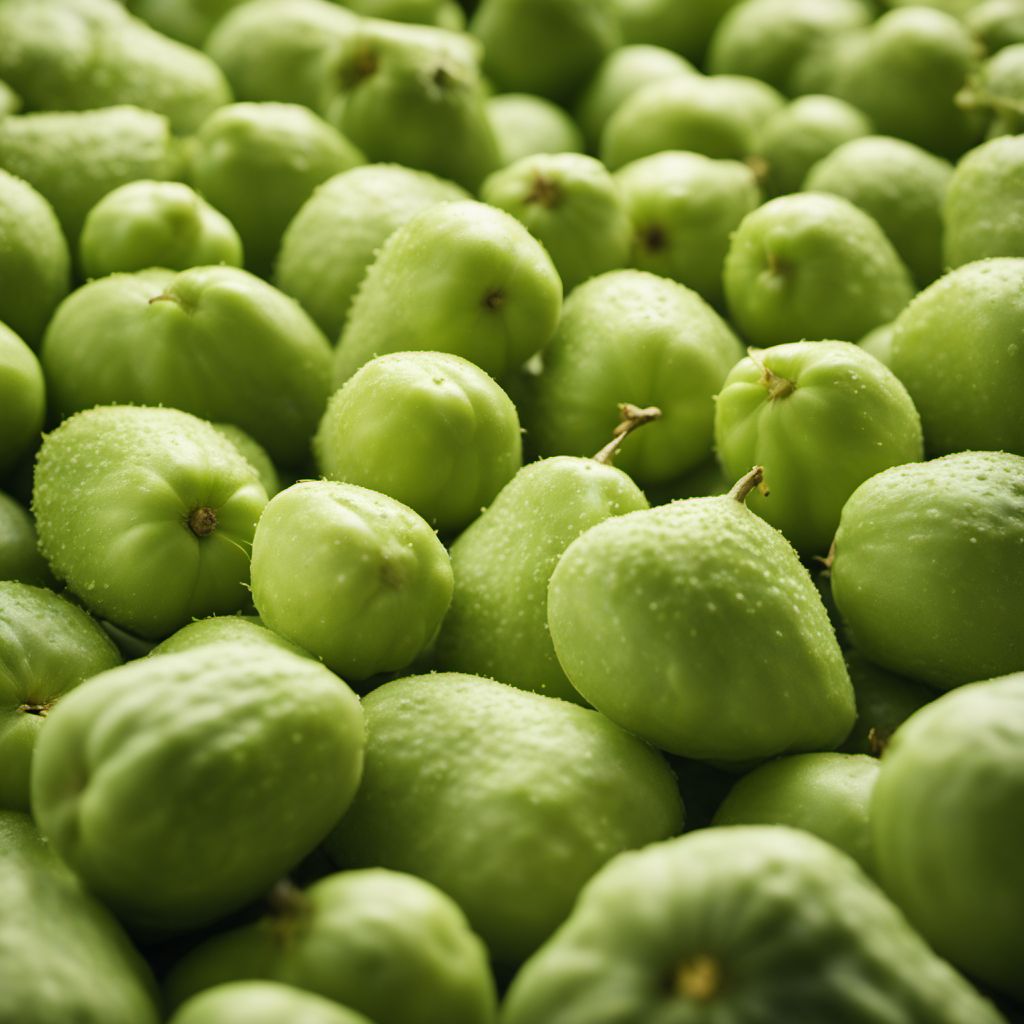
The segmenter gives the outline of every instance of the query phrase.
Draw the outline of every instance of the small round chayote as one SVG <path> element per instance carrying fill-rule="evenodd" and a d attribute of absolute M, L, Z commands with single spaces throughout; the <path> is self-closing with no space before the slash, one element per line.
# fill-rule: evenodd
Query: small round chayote
<path fill-rule="evenodd" d="M 45 384 L 41 367 L 35 354 L 16 333 L 0 321 L 0 480 L 35 448 L 39 441 L 44 418 L 46 401 Z M 2 245 L 2 230 L 0 230 L 0 245 Z"/>
<path fill-rule="evenodd" d="M 330 400 L 313 443 L 319 469 L 326 478 L 363 486 L 390 496 L 410 507 L 442 533 L 456 533 L 474 520 L 519 469 L 523 459 L 519 419 L 511 399 L 484 371 L 469 361 L 447 353 L 413 352 L 384 355 L 365 364 Z"/>
<path fill-rule="evenodd" d="M 558 153 L 583 152 L 584 144 L 580 129 L 566 111 L 554 103 L 541 97 L 525 93 L 506 93 L 491 97 L 486 102 L 486 112 L 497 144 L 502 165 L 509 165 L 526 156 L 541 153 Z"/>
<path fill-rule="evenodd" d="M 157 267 L 179 270 L 210 264 L 242 265 L 242 243 L 231 222 L 184 183 L 140 180 L 122 186 L 105 195 L 87 215 L 79 241 L 79 265 L 84 276 L 90 278 Z"/>
<path fill-rule="evenodd" d="M 92 612 L 143 638 L 164 638 L 197 616 L 237 611 L 245 602 L 249 571 L 248 547 L 267 497 L 255 471 L 233 445 L 206 422 L 176 409 L 108 406 L 90 409 L 72 416 L 45 437 L 36 464 L 32 501 L 42 550 L 54 572 Z"/>
<path fill-rule="evenodd" d="M 247 1024 L 281 1024 L 286 1021 L 296 1024 L 376 1024 L 355 1011 L 346 1008 L 331 1000 L 279 982 L 253 981 L 242 981 L 219 984 L 196 995 L 178 1009 L 168 1024 L 225 1024 L 229 1021 L 243 1021 Z"/>
<path fill-rule="evenodd" d="M 348 680 L 362 681 L 378 673 L 402 669 L 427 647 L 435 635 L 452 597 L 453 580 L 449 555 L 429 525 L 411 509 L 386 495 L 355 485 L 323 480 L 300 482 L 275 495 L 262 514 L 253 541 L 251 570 L 253 601 L 266 625 L 323 659 L 326 665 Z"/>
<path fill-rule="evenodd" d="M 234 643 L 213 644 L 180 653 L 142 659 L 94 677 L 58 702 L 37 742 L 32 774 L 32 813 L 59 854 L 125 923 L 148 934 L 168 934 L 210 924 L 262 895 L 316 846 L 347 808 L 360 782 L 365 735 L 359 699 L 341 680 L 317 662 L 269 646 Z"/>

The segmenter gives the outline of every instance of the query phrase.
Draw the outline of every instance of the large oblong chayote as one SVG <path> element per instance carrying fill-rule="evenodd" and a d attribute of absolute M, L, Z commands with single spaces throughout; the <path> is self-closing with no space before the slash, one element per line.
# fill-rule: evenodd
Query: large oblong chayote
<path fill-rule="evenodd" d="M 62 857 L 124 922 L 146 934 L 167 934 L 209 925 L 261 895 L 314 848 L 347 809 L 362 772 L 364 730 L 359 700 L 343 681 L 314 661 L 264 644 L 224 643 L 140 661 L 98 675 L 68 695 L 53 711 L 36 747 L 32 776 L 32 808 L 41 829 Z"/>

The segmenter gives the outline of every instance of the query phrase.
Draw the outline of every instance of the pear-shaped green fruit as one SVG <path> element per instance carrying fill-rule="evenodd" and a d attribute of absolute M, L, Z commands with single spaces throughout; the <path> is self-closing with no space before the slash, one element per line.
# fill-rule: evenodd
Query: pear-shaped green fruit
<path fill-rule="evenodd" d="M 780 1020 L 880 1024 L 898 1021 L 927 1021 L 936 1024 L 1003 1024 L 1004 1017 L 946 962 L 936 956 L 893 905 L 850 858 L 808 833 L 780 826 L 753 826 L 704 830 L 616 858 L 585 887 L 569 920 L 515 978 L 506 998 L 501 1024 L 631 1024 L 638 1021 L 713 1021 L 729 1024 Z"/>
<path fill-rule="evenodd" d="M 229 86 L 220 68 L 206 55 L 162 35 L 114 4 L 65 3 L 60 0 L 5 0 L 0 6 L 0 74 L 24 99 L 28 109 L 68 111 L 132 104 L 167 115 L 176 133 L 193 132 L 212 111 L 231 100 Z"/>
<path fill-rule="evenodd" d="M 75 247 L 85 217 L 102 196 L 120 185 L 140 178 L 162 180 L 178 178 L 184 166 L 179 143 L 172 138 L 168 119 L 156 113 L 131 106 L 119 106 L 79 112 L 41 112 L 0 119 L 0 168 L 26 180 L 51 203 L 71 247 Z"/>
<path fill-rule="evenodd" d="M 1017 400 L 1024 386 L 1024 345 L 1021 338 L 1024 309 L 1017 300 L 1024 283 L 1024 258 L 1005 257 L 973 262 L 952 270 L 918 295 L 894 323 L 890 365 L 909 392 L 921 415 L 927 452 L 936 455 L 966 450 L 1004 450 L 1024 455 L 1024 408 Z"/>
<path fill-rule="evenodd" d="M 166 984 L 170 1002 L 176 1004 L 202 990 L 236 980 L 263 979 L 287 983 L 365 1014 L 376 1024 L 493 1024 L 496 1008 L 496 995 L 485 946 L 471 930 L 461 909 L 439 889 L 415 876 L 380 868 L 331 874 L 303 891 L 283 882 L 272 892 L 270 913 L 259 921 L 215 937 L 195 948 L 175 967 Z"/>
<path fill-rule="evenodd" d="M 194 47 L 201 47 L 214 26 L 228 13 L 247 0 L 128 0 L 127 5 L 131 12 L 165 35 Z"/>
<path fill-rule="evenodd" d="M 566 111 L 551 101 L 526 93 L 506 93 L 486 99 L 486 111 L 498 148 L 501 165 L 506 166 L 524 157 L 540 153 L 577 153 L 583 151 L 584 141 L 579 127 Z"/>
<path fill-rule="evenodd" d="M 429 174 L 396 165 L 374 164 L 341 173 L 319 186 L 294 216 L 283 235 L 274 273 L 274 283 L 283 291 L 297 299 L 333 343 L 337 341 L 358 288 L 378 249 L 398 227 L 434 203 L 468 198 L 467 193 L 458 186 Z"/>
<path fill-rule="evenodd" d="M 622 27 L 624 38 L 627 43 L 657 44 L 677 52 L 693 62 L 703 63 L 708 42 L 721 17 L 740 0 L 703 0 L 699 3 L 681 3 L 677 0 L 614 0 Z"/>
<path fill-rule="evenodd" d="M 663 47 L 647 44 L 633 44 L 616 48 L 599 65 L 590 79 L 575 106 L 576 118 L 591 150 L 597 148 L 606 122 L 624 101 L 636 91 L 651 82 L 667 78 L 698 73 L 693 65 L 677 53 Z"/>
<path fill-rule="evenodd" d="M 192 998 L 177 1011 L 170 1020 L 170 1024 L 221 1024 L 233 1020 L 244 1021 L 248 1024 L 280 1024 L 283 1020 L 296 1024 L 375 1024 L 361 1014 L 341 1006 L 335 1002 L 294 987 L 276 982 L 227 982 L 206 990 Z"/>
<path fill-rule="evenodd" d="M 957 102 L 968 109 L 980 111 L 987 119 L 986 134 L 988 138 L 1019 134 L 1024 128 L 1024 41 L 1007 46 L 988 58 L 969 79 L 965 87 L 957 96 Z"/>
<path fill-rule="evenodd" d="M 748 340 L 757 345 L 771 345 L 804 339 L 857 340 L 874 327 L 893 320 L 914 295 L 910 273 L 877 221 L 844 198 L 823 193 L 800 193 L 776 198 L 746 216 L 734 234 L 724 266 L 725 295 L 731 318 Z"/>
<path fill-rule="evenodd" d="M 568 544 L 584 530 L 606 518 L 647 507 L 645 497 L 628 476 L 613 467 L 588 458 L 558 457 L 534 462 L 522 469 L 479 517 L 453 544 L 450 551 L 455 582 L 452 604 L 444 620 L 432 657 L 439 668 L 486 676 L 549 696 L 577 702 L 581 699 L 558 664 L 547 627 L 547 586 L 551 573 Z"/>
<path fill-rule="evenodd" d="M 85 278 L 101 277 L 117 272 L 132 272 L 154 267 L 182 270 L 195 266 L 218 264 L 241 266 L 243 261 L 242 242 L 232 222 L 184 183 L 140 180 L 123 185 L 104 196 L 87 215 L 79 241 L 79 265 Z"/>
<path fill-rule="evenodd" d="M 670 151 L 639 159 L 619 169 L 615 177 L 634 227 L 631 266 L 678 281 L 696 291 L 716 307 L 722 304 L 722 270 L 731 235 L 743 218 L 760 204 L 762 198 L 753 169 L 735 160 L 715 160 L 697 153 Z"/>
<path fill-rule="evenodd" d="M 555 330 L 561 309 L 562 285 L 551 259 L 540 243 L 511 215 L 481 203 L 466 201 L 432 205 L 404 224 L 387 239 L 367 273 L 353 303 L 334 360 L 334 385 L 340 386 L 373 357 L 390 352 L 421 350 L 450 352 L 468 359 L 500 382 L 544 346 Z"/>
<path fill-rule="evenodd" d="M 870 134 L 871 124 L 867 117 L 854 106 L 838 98 L 822 95 L 800 96 L 768 118 L 755 134 L 751 162 L 767 195 L 772 197 L 799 191 L 810 168 L 843 143 Z"/>
<path fill-rule="evenodd" d="M 676 834 L 682 826 L 682 807 L 672 772 L 654 751 L 595 712 L 468 674 L 434 674 L 389 682 L 364 699 L 369 737 L 365 776 L 355 803 L 328 840 L 328 852 L 342 866 L 378 865 L 416 874 L 437 885 L 459 904 L 499 965 L 514 966 L 531 953 L 566 917 L 583 882 L 617 852 Z"/>
<path fill-rule="evenodd" d="M 289 641 L 264 625 L 257 616 L 225 615 L 198 619 L 187 624 L 150 650 L 150 656 L 176 653 L 225 641 L 253 644 L 267 644 L 291 653 L 311 657 L 303 649 Z"/>
<path fill-rule="evenodd" d="M 55 307 L 69 290 L 70 259 L 66 240 L 51 204 L 27 182 L 0 169 L 0 280 L 4 281 L 0 294 L 0 320 L 32 347 L 37 347 L 46 324 Z M 4 151 L 0 145 L 0 166 L 4 163 Z"/>
<path fill-rule="evenodd" d="M 69 418 L 45 438 L 35 469 L 33 504 L 42 549 L 55 573 L 92 612 L 143 638 L 164 638 L 195 617 L 239 610 L 245 598 L 248 579 L 248 546 L 267 498 L 256 473 L 236 449 L 208 423 L 174 409 L 110 406 L 93 408 Z"/>
<path fill-rule="evenodd" d="M 625 266 L 628 262 L 632 239 L 632 227 L 627 209 L 616 183 L 604 165 L 592 157 L 575 153 L 530 155 L 490 175 L 480 187 L 480 197 L 485 203 L 508 212 L 521 221 L 542 244 L 550 255 L 567 293 L 582 282 L 599 274 Z"/>
<path fill-rule="evenodd" d="M 826 192 L 842 196 L 872 216 L 880 225 L 911 272 L 918 287 L 924 287 L 940 275 L 945 265 L 943 258 L 943 205 L 954 169 L 949 162 L 908 142 L 883 136 L 866 136 L 840 145 L 811 169 L 804 182 L 805 190 Z"/>
<path fill-rule="evenodd" d="M 46 405 L 45 386 L 42 369 L 35 354 L 16 333 L 0 322 L 0 479 L 38 446 Z"/>
<path fill-rule="evenodd" d="M 591 704 L 617 723 L 666 751 L 703 760 L 742 761 L 780 753 L 834 749 L 846 736 L 855 719 L 854 695 L 836 638 L 812 580 L 785 538 L 744 506 L 743 499 L 760 475 L 754 470 L 723 497 L 695 498 L 607 520 L 588 530 L 568 547 L 550 579 L 547 618 L 558 659 L 573 685 Z"/>
<path fill-rule="evenodd" d="M 715 402 L 715 449 L 727 478 L 738 478 L 750 464 L 763 465 L 767 495 L 751 492 L 747 505 L 783 533 L 800 553 L 826 555 L 846 500 L 861 483 L 886 468 L 923 459 L 923 441 L 920 418 L 905 388 L 889 369 L 852 342 L 793 342 L 763 350 L 754 350 L 731 370 Z"/>
<path fill-rule="evenodd" d="M 500 92 L 520 91 L 537 94 L 561 102 L 570 101 L 588 80 L 604 57 L 622 42 L 613 0 L 482 0 L 470 23 L 470 31 L 485 45 L 484 71 Z"/>
<path fill-rule="evenodd" d="M 262 895 L 318 843 L 348 807 L 360 779 L 365 738 L 359 699 L 341 680 L 313 660 L 265 645 L 227 642 L 141 660 L 93 677 L 57 704 L 37 742 L 32 773 L 32 813 L 59 854 L 124 922 L 147 933 L 169 933 L 208 925 Z"/>
<path fill-rule="evenodd" d="M 0 580 L 13 580 L 41 587 L 58 587 L 46 562 L 37 549 L 37 538 L 33 520 L 28 511 L 11 496 L 0 490 Z"/>
<path fill-rule="evenodd" d="M 300 482 L 275 495 L 262 515 L 253 540 L 251 570 L 253 600 L 264 624 L 323 659 L 326 665 L 349 680 L 364 680 L 376 674 L 405 668 L 432 642 L 452 597 L 452 572 L 447 552 L 428 523 L 407 506 L 383 494 L 355 485 L 322 480 Z"/>
<path fill-rule="evenodd" d="M 1024 230 L 1021 225 L 1024 205 L 1020 195 L 1019 183 L 1024 177 L 1024 137 L 1014 135 L 994 139 L 979 146 L 964 156 L 955 169 L 946 194 L 943 215 L 945 227 L 944 245 L 945 265 L 955 267 L 989 257 L 1024 257 Z"/>
<path fill-rule="evenodd" d="M 712 825 L 786 825 L 806 831 L 828 842 L 854 859 L 868 875 L 874 874 L 869 808 L 872 791 L 879 772 L 879 762 L 869 755 L 837 753 L 806 753 L 779 758 L 755 768 L 735 784 L 715 813 Z"/>
<path fill-rule="evenodd" d="M 155 1024 L 162 1019 L 156 1004 L 156 991 L 150 971 L 109 911 L 92 897 L 55 854 L 52 845 L 44 840 L 27 814 L 0 810 L 0 898 L 5 909 L 0 929 L 0 1020 L 26 1024 Z"/>
<path fill-rule="evenodd" d="M 403 502 L 443 533 L 458 532 L 474 520 L 522 465 L 521 432 L 517 412 L 509 396 L 475 364 L 448 353 L 410 352 L 385 355 L 364 365 L 330 400 L 313 443 L 319 469 L 324 477 L 373 489 Z"/>
<path fill-rule="evenodd" d="M 978 112 L 962 109 L 955 100 L 975 66 L 976 46 L 967 28 L 952 14 L 917 5 L 887 12 L 865 28 L 835 35 L 814 46 L 795 70 L 793 82 L 798 92 L 823 92 L 845 99 L 865 112 L 879 134 L 899 137 L 947 158 L 955 158 L 980 140 L 985 122 Z"/>
<path fill-rule="evenodd" d="M 115 275 L 90 282 L 67 298 L 52 320 L 41 350 L 51 412 L 62 416 L 97 405 L 120 403 L 173 406 L 213 420 L 230 422 L 245 430 L 284 466 L 302 466 L 308 457 L 309 443 L 329 395 L 330 348 L 325 338 L 297 303 L 253 275 L 236 267 L 193 267 L 177 274 L 162 269 Z"/>
<path fill-rule="evenodd" d="M 333 127 L 301 105 L 266 103 L 235 103 L 218 110 L 201 125 L 190 150 L 189 177 L 199 192 L 228 218 L 240 234 L 247 268 L 263 276 L 269 275 L 285 227 L 318 185 L 334 175 L 364 162 L 363 155 Z"/>
<path fill-rule="evenodd" d="M 16 582 L 0 582 L 0 807 L 29 810 L 29 778 L 34 745 L 52 707 L 66 693 L 88 677 L 121 664 L 121 658 L 110 639 L 85 611 L 48 590 Z"/>
<path fill-rule="evenodd" d="M 1019 999 L 1024 998 L 1024 981 L 1020 973 L 1020 950 L 1024 937 L 1023 897 L 1024 866 L 1015 853 L 1024 838 L 1019 810 L 1024 793 L 1024 672 L 962 687 L 916 712 L 897 730 L 885 752 L 871 808 L 875 858 L 883 885 L 930 944 L 952 963 L 1000 991 Z"/>
<path fill-rule="evenodd" d="M 945 690 L 976 679 L 1024 669 L 1024 632 L 1019 627 L 1019 610 L 1024 604 L 1024 457 L 998 452 L 963 452 L 924 463 L 895 467 L 868 480 L 855 491 L 844 508 L 835 541 L 832 581 L 833 594 L 857 648 L 870 660 L 891 671 Z"/>
<path fill-rule="evenodd" d="M 709 44 L 707 67 L 710 73 L 745 75 L 765 81 L 785 93 L 793 92 L 791 81 L 795 67 L 810 48 L 820 40 L 868 25 L 873 14 L 862 0 L 747 0 L 730 9 L 718 24 Z"/>
<path fill-rule="evenodd" d="M 361 20 L 341 5 L 317 0 L 245 0 L 219 20 L 206 40 L 205 48 L 226 74 L 235 98 L 240 101 L 272 101 L 303 104 L 314 109 L 320 101 L 324 86 L 324 63 L 333 48 L 355 33 Z"/>
<path fill-rule="evenodd" d="M 631 161 L 666 150 L 694 151 L 713 158 L 742 159 L 751 154 L 754 134 L 763 121 L 784 106 L 785 98 L 767 83 L 749 77 L 724 75 L 718 76 L 680 75 L 649 83 L 629 96 L 608 119 L 601 136 L 600 156 L 610 168 L 616 169 Z"/>
<path fill-rule="evenodd" d="M 1020 0 L 982 0 L 964 14 L 963 21 L 973 35 L 984 47 L 987 53 L 995 53 L 1003 47 L 1018 43 L 1024 42 L 1024 3 Z"/>
<path fill-rule="evenodd" d="M 467 35 L 436 28 L 366 18 L 355 33 L 335 47 L 325 65 L 324 89 L 319 106 L 325 116 L 374 162 L 394 162 L 434 173 L 474 190 L 502 162 L 486 110 L 484 88 L 478 64 L 479 52 Z"/>
<path fill-rule="evenodd" d="M 666 482 L 703 463 L 711 454 L 714 396 L 743 351 L 731 329 L 697 293 L 673 281 L 640 271 L 624 270 L 601 275 L 579 287 L 568 299 L 558 330 L 544 354 L 543 369 L 536 382 L 527 420 L 529 434 L 540 453 L 584 455 L 598 450 L 616 426 L 618 408 L 622 403 L 660 408 L 662 416 L 624 447 L 617 464 L 641 484 Z"/>

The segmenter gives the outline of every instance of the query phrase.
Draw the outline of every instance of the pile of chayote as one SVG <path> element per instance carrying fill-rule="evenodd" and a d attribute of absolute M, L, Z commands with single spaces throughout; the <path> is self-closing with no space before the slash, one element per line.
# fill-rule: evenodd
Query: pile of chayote
<path fill-rule="evenodd" d="M 15 0 L 0 0 L 0 1024 L 1002 1024 L 1024 1022 L 1024 0 Z"/>

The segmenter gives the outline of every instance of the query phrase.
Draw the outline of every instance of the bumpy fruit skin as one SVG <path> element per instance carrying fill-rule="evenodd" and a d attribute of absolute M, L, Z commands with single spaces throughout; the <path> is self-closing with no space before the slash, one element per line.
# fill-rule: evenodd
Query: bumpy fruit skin
<path fill-rule="evenodd" d="M 45 438 L 36 463 L 32 501 L 42 550 L 54 572 L 92 612 L 143 638 L 164 638 L 195 617 L 236 611 L 243 605 L 249 570 L 247 548 L 267 497 L 255 471 L 226 439 L 207 423 L 179 410 L 108 406 L 77 413 Z"/>
<path fill-rule="evenodd" d="M 29 807 L 29 778 L 34 745 L 52 707 L 66 692 L 91 676 L 120 665 L 122 658 L 104 631 L 82 609 L 48 590 L 16 582 L 0 582 L 0 807 L 27 811 Z"/>
<path fill-rule="evenodd" d="M 280 1024 L 283 1020 L 297 1024 L 376 1024 L 363 1016 L 332 1001 L 284 984 L 273 982 L 244 981 L 222 984 L 198 994 L 179 1009 L 170 1020 L 170 1024 L 223 1024 L 230 1020 L 244 1021 L 248 1024 Z"/>
<path fill-rule="evenodd" d="M 542 348 L 554 332 L 561 310 L 562 284 L 548 253 L 512 215 L 479 202 L 463 201 L 432 205 L 398 228 L 386 241 L 367 273 L 354 300 L 334 360 L 334 383 L 339 387 L 364 363 L 387 352 L 421 350 L 452 352 L 470 360 L 500 382 Z"/>
<path fill-rule="evenodd" d="M 42 355 L 52 413 L 64 416 L 81 409 L 116 403 L 172 406 L 211 420 L 231 422 L 245 430 L 284 466 L 302 466 L 329 393 L 330 346 L 298 304 L 252 274 L 233 266 L 193 267 L 178 274 L 161 269 L 118 275 L 86 283 L 61 304 L 46 333 Z"/>
<path fill-rule="evenodd" d="M 729 326 L 696 292 L 676 282 L 642 271 L 621 269 L 585 282 L 567 300 L 558 329 L 544 353 L 543 369 L 535 381 L 526 419 L 529 437 L 542 455 L 591 455 L 601 449 L 618 423 L 620 403 L 659 407 L 663 415 L 627 440 L 615 462 L 641 484 L 664 482 L 700 465 L 711 453 L 714 410 L 713 400 L 734 363 L 742 357 L 742 348 Z"/>
<path fill-rule="evenodd" d="M 38 445 L 44 418 L 46 399 L 42 369 L 35 354 L 20 337 L 0 321 L 0 480 Z"/>
<path fill-rule="evenodd" d="M 926 1021 L 930 1024 L 1002 1024 L 1004 1017 L 944 961 L 932 953 L 902 915 L 850 859 L 811 835 L 781 826 L 754 826 L 704 830 L 617 857 L 585 887 L 570 918 L 514 979 L 503 1006 L 502 1024 L 633 1024 L 638 1021 L 714 1022 L 718 1024 L 760 1024 L 782 1020 L 850 1024 L 887 1024 L 894 1021 Z"/>
<path fill-rule="evenodd" d="M 872 845 L 868 814 L 872 790 L 879 772 L 879 760 L 867 755 L 824 752 L 793 755 L 773 760 L 755 768 L 736 782 L 714 815 L 712 825 L 785 825 L 809 832 L 828 842 L 854 859 L 867 874 L 874 875 Z"/>
<path fill-rule="evenodd" d="M 130 926 L 150 934 L 166 934 L 208 925 L 262 894 L 315 847 L 348 806 L 360 780 L 365 738 L 359 699 L 342 681 L 316 662 L 262 644 L 224 643 L 135 662 L 94 677 L 57 704 L 37 744 L 32 777 L 32 809 L 42 831 L 89 887 Z"/>
<path fill-rule="evenodd" d="M 998 990 L 1019 999 L 1024 998 L 1024 981 L 1020 969 L 1020 952 L 1024 938 L 1024 866 L 1018 854 L 1024 838 L 1020 812 L 1024 791 L 1024 672 L 976 683 L 944 696 L 912 715 L 897 731 L 885 752 L 871 807 L 875 854 L 882 883 L 911 921 L 940 955 Z"/>
<path fill-rule="evenodd" d="M 324 477 L 377 490 L 407 505 L 443 533 L 457 532 L 472 522 L 519 469 L 523 460 L 519 418 L 511 399 L 488 375 L 468 360 L 447 353 L 416 352 L 387 354 L 364 365 L 330 400 L 313 443 L 318 465 Z"/>
<path fill-rule="evenodd" d="M 623 471 L 588 458 L 558 457 L 537 461 L 523 468 L 450 548 L 455 583 L 452 603 L 445 617 L 432 655 L 437 668 L 478 674 L 545 695 L 579 703 L 581 699 L 559 666 L 547 627 L 547 590 L 549 578 L 566 547 L 584 530 L 606 518 L 648 507 L 643 493 Z"/>
<path fill-rule="evenodd" d="M 131 272 L 157 266 L 183 271 L 189 267 L 222 263 L 234 266 L 242 266 L 242 243 L 235 228 L 228 219 L 184 183 L 141 180 L 126 184 L 105 195 L 87 215 L 79 241 L 79 264 L 86 279 L 100 277 L 117 272 Z"/>
<path fill-rule="evenodd" d="M 1020 627 L 1020 610 L 1024 605 L 1024 457 L 998 452 L 964 452 L 922 463 L 891 468 L 860 485 L 845 505 L 836 538 L 832 575 L 832 592 L 855 645 L 866 658 L 889 670 L 942 689 L 1024 668 L 1024 632 Z"/>
<path fill-rule="evenodd" d="M 39 833 L 28 814 L 0 810 L 0 899 L 4 908 L 0 931 L 0 1019 L 23 1024 L 155 1024 L 162 1019 L 156 1007 L 156 991 L 150 971 L 107 908 L 88 894 Z"/>
<path fill-rule="evenodd" d="M 323 480 L 300 482 L 274 496 L 263 513 L 253 539 L 251 572 L 253 601 L 267 626 L 320 657 L 329 667 L 347 679 L 362 681 L 378 673 L 399 670 L 409 665 L 432 641 L 450 602 L 454 583 L 448 553 L 429 525 L 409 507 L 379 492 L 351 484 Z"/>
<path fill-rule="evenodd" d="M 195 948 L 175 967 L 166 984 L 170 1001 L 175 1004 L 204 989 L 237 979 L 263 978 L 286 983 L 328 998 L 368 1016 L 376 1024 L 492 1024 L 496 1015 L 496 988 L 483 942 L 471 930 L 464 914 L 451 899 L 434 886 L 410 874 L 373 868 L 328 875 L 302 892 L 292 887 L 278 888 L 273 895 L 274 910 L 259 921 L 215 937 Z"/>
<path fill-rule="evenodd" d="M 923 459 L 923 442 L 920 419 L 903 385 L 882 363 L 850 342 L 794 342 L 755 352 L 732 368 L 715 402 L 715 448 L 727 478 L 738 479 L 751 465 L 763 465 L 767 496 L 754 492 L 748 497 L 748 506 L 783 533 L 800 553 L 826 555 L 847 499 L 862 482 L 886 468 Z"/>
<path fill-rule="evenodd" d="M 742 761 L 781 753 L 835 748 L 851 728 L 855 715 L 853 692 L 831 624 L 808 573 L 784 537 L 731 496 L 690 499 L 612 519 L 589 529 L 568 547 L 550 579 L 547 617 L 557 656 L 570 681 L 585 699 L 615 722 L 668 752 L 703 760 Z"/>
<path fill-rule="evenodd" d="M 735 232 L 724 266 L 724 289 L 730 316 L 743 334 L 755 345 L 773 345 L 792 341 L 830 339 L 855 341 L 878 325 L 892 321 L 914 295 L 909 271 L 876 221 L 847 200 L 823 193 L 799 193 L 775 198 L 747 215 Z"/>
<path fill-rule="evenodd" d="M 58 303 L 69 290 L 70 261 L 68 246 L 53 208 L 43 196 L 27 182 L 0 169 L 0 277 L 4 282 L 0 300 L 0 320 L 33 347 L 37 347 L 47 321 Z M 7 163 L 0 147 L 0 165 Z"/>
<path fill-rule="evenodd" d="M 673 776 L 660 756 L 595 712 L 478 677 L 456 674 L 437 674 L 391 681 L 364 699 L 369 737 L 365 777 L 353 807 L 327 841 L 328 852 L 343 867 L 378 865 L 419 875 L 438 886 L 460 905 L 498 963 L 513 967 L 532 952 L 568 914 L 578 891 L 587 878 L 617 852 L 675 834 L 682 828 L 682 807 Z"/>

